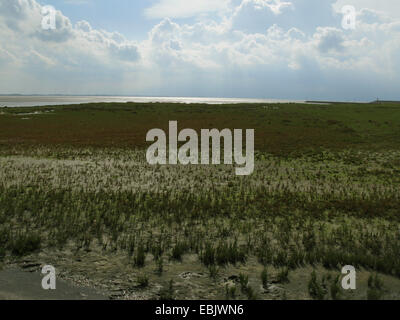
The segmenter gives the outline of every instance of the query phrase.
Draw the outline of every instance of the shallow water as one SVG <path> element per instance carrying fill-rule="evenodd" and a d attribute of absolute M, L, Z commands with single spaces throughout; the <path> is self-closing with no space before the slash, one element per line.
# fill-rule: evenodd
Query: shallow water
<path fill-rule="evenodd" d="M 229 98 L 206 98 L 184 97 L 139 97 L 117 96 L 0 96 L 0 107 L 19 107 L 42 106 L 77 104 L 87 103 L 114 102 L 124 103 L 125 102 L 133 102 L 142 103 L 146 102 L 191 103 L 222 104 L 249 103 L 282 103 L 293 102 L 300 103 L 305 101 L 266 99 Z"/>

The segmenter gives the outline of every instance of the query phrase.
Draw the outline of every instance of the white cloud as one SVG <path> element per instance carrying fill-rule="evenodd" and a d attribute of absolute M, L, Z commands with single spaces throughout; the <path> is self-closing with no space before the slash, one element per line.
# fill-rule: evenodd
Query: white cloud
<path fill-rule="evenodd" d="M 400 1 L 396 0 L 383 0 L 379 1 L 375 0 L 337 0 L 333 6 L 336 11 L 340 12 L 342 7 L 346 5 L 353 5 L 357 11 L 361 11 L 361 9 L 371 9 L 371 10 L 383 13 L 394 18 L 400 18 Z"/>
<path fill-rule="evenodd" d="M 359 10 L 359 22 L 355 31 L 347 31 L 340 28 L 340 16 L 335 17 L 331 7 L 335 0 L 322 4 L 313 0 L 274 1 L 260 0 L 243 0 L 225 10 L 212 5 L 206 10 L 203 3 L 194 8 L 190 14 L 204 13 L 213 8 L 214 12 L 224 11 L 223 18 L 192 20 L 192 23 L 167 18 L 156 24 L 149 33 L 148 38 L 141 42 L 128 41 L 122 34 L 95 29 L 86 21 L 80 21 L 74 25 L 59 11 L 57 15 L 57 27 L 55 31 L 41 29 L 40 5 L 34 0 L 0 0 L 0 75 L 10 80 L 0 88 L 2 92 L 22 92 L 26 90 L 46 93 L 121 94 L 262 97 L 303 99 L 307 98 L 324 99 L 368 99 L 386 95 L 387 99 L 399 97 L 397 88 L 400 82 L 400 19 L 390 18 L 372 8 Z M 320 17 L 302 28 L 304 14 L 315 5 L 323 12 Z M 260 13 L 260 27 L 255 30 L 241 28 L 254 18 L 254 12 Z M 181 7 L 178 17 L 189 15 L 188 4 Z M 331 17 L 337 24 L 323 24 L 327 17 Z"/>
<path fill-rule="evenodd" d="M 243 0 L 239 7 L 238 6 L 236 11 L 239 11 L 243 9 L 243 7 L 250 5 L 256 10 L 261 10 L 265 8 L 267 8 L 273 12 L 275 14 L 281 14 L 284 9 L 292 7 L 292 3 L 287 1 L 277 0 Z"/>

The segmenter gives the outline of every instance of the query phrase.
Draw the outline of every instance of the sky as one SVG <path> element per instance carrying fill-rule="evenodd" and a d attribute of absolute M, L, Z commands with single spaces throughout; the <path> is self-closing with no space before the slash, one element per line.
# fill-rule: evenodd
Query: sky
<path fill-rule="evenodd" d="M 257 98 L 307 100 L 336 100 L 369 101 L 376 99 L 400 100 L 400 0 L 390 0 L 165 0 L 0 0 L 0 94 L 16 93 L 27 94 L 98 94 L 121 95 Z M 42 8 L 45 4 L 56 8 L 56 29 L 42 29 Z M 342 28 L 343 6 L 353 6 L 356 11 L 355 29 Z"/>

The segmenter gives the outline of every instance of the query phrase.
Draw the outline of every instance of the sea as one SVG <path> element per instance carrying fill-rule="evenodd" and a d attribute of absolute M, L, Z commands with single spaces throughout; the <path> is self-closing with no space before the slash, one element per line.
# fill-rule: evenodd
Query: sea
<path fill-rule="evenodd" d="M 43 96 L 35 95 L 31 96 L 25 95 L 0 95 L 0 107 L 23 107 L 44 106 L 67 105 L 74 104 L 97 103 L 124 103 L 128 102 L 145 103 L 153 103 L 157 102 L 162 103 L 178 103 L 191 104 L 195 103 L 220 105 L 223 104 L 258 103 L 303 103 L 306 101 L 270 99 L 258 99 L 236 98 L 225 98 L 181 97 L 149 97 L 127 96 L 48 96 L 50 95 Z"/>

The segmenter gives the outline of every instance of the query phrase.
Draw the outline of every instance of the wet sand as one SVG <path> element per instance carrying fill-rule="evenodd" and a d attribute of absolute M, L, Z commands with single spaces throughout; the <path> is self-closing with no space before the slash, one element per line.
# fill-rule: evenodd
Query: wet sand
<path fill-rule="evenodd" d="M 56 279 L 56 290 L 44 290 L 41 285 L 42 279 L 42 274 L 35 272 L 30 272 L 24 271 L 16 267 L 10 267 L 0 271 L 0 300 L 108 300 L 107 295 L 100 293 L 93 289 L 89 288 L 81 288 L 75 287 L 60 279 Z"/>

